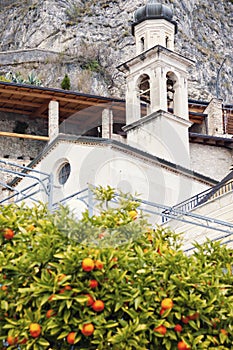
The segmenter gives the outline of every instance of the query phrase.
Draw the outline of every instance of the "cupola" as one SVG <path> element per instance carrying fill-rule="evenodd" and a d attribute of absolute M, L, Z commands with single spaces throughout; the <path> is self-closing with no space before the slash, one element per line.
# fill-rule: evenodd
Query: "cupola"
<path fill-rule="evenodd" d="M 132 33 L 135 37 L 136 41 L 136 48 L 137 54 L 144 51 L 149 49 L 154 46 L 160 45 L 172 50 L 174 49 L 174 35 L 177 31 L 177 23 L 172 20 L 173 16 L 172 10 L 167 6 L 163 4 L 156 2 L 156 0 L 149 0 L 146 5 L 137 9 L 134 14 L 134 21 L 132 25 Z"/>

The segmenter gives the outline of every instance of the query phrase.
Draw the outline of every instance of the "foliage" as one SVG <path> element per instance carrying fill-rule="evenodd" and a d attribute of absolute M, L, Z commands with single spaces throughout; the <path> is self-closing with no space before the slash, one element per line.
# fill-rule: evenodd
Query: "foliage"
<path fill-rule="evenodd" d="M 81 65 L 81 68 L 84 69 L 89 70 L 93 72 L 99 72 L 101 71 L 101 67 L 98 61 L 99 60 L 90 60 L 92 59 L 88 60 L 89 59 L 85 60 Z"/>
<path fill-rule="evenodd" d="M 232 251 L 218 243 L 208 242 L 202 246 L 197 245 L 195 253 L 189 257 L 181 250 L 178 236 L 166 229 L 160 228 L 152 229 L 140 213 L 139 202 L 125 196 L 118 198 L 113 189 L 100 187 L 95 190 L 95 200 L 99 199 L 99 205 L 92 214 L 85 211 L 81 220 L 77 222 L 68 214 L 68 209 L 63 207 L 51 215 L 44 206 L 29 208 L 25 206 L 19 207 L 13 204 L 0 208 L 0 242 L 1 246 L 0 259 L 0 339 L 5 342 L 9 335 L 17 339 L 20 349 L 41 350 L 45 349 L 132 350 L 162 349 L 175 350 L 179 341 L 184 340 L 192 350 L 206 349 L 231 349 L 233 341 L 233 300 Z M 30 324 L 39 324 L 42 330 L 39 336 L 33 337 L 30 333 Z M 167 309 L 161 309 L 161 303 L 167 298 L 172 301 L 173 306 Z M 100 300 L 99 309 L 92 304 L 94 300 Z M 84 326 L 91 323 L 89 329 L 84 336 Z M 7 349 L 16 349 L 18 345 L 12 345 Z M 90 266 L 85 266 L 86 261 L 91 262 Z"/>
<path fill-rule="evenodd" d="M 0 76 L 0 81 L 5 82 L 11 82 L 11 80 L 6 78 L 5 76 L 1 75 Z"/>
<path fill-rule="evenodd" d="M 61 83 L 61 88 L 65 90 L 70 90 L 71 86 L 70 82 L 70 78 L 69 77 L 66 73 Z"/>
<path fill-rule="evenodd" d="M 13 72 L 8 72 L 5 77 L 8 80 L 6 81 L 22 84 L 26 84 L 31 85 L 42 86 L 42 83 L 40 79 L 36 76 L 34 72 L 32 72 L 28 75 L 27 79 L 24 79 L 20 72 L 15 73 Z"/>

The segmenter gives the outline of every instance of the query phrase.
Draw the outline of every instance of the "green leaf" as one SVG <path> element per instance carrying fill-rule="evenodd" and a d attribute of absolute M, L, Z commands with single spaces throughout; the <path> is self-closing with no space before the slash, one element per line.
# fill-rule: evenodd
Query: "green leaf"
<path fill-rule="evenodd" d="M 5 300 L 1 300 L 1 309 L 2 309 L 7 311 L 8 309 L 8 302 Z"/>
<path fill-rule="evenodd" d="M 56 340 L 62 339 L 66 337 L 68 336 L 66 335 L 68 335 L 70 331 L 68 330 L 64 331 L 63 331 L 60 335 L 56 337 L 58 339 Z"/>
<path fill-rule="evenodd" d="M 40 337 L 38 341 L 37 342 L 38 344 L 44 347 L 48 347 L 50 344 L 47 340 L 41 337 Z"/>

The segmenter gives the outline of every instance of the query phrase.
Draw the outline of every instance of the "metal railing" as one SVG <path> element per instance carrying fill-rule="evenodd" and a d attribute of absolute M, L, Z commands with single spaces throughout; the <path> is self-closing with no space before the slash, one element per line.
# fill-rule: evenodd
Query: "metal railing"
<path fill-rule="evenodd" d="M 178 211 L 181 213 L 185 213 L 189 212 L 193 209 L 207 202 L 208 201 L 212 200 L 232 191 L 233 189 L 233 180 L 231 180 L 223 184 L 219 184 L 212 188 L 206 190 L 174 206 L 170 208 L 170 213 L 174 213 Z M 166 214 L 170 214 L 168 212 L 164 212 L 164 217 L 163 222 L 165 222 L 169 220 Z"/>
<path fill-rule="evenodd" d="M 0 187 L 4 188 L 4 189 L 9 191 L 9 195 L 4 198 L 0 199 L 0 205 L 8 204 L 12 202 L 17 203 L 24 201 L 29 198 L 33 202 L 38 203 L 40 202 L 40 198 L 39 194 L 43 194 L 45 195 L 49 210 L 52 210 L 53 202 L 53 191 L 54 187 L 53 180 L 53 174 L 49 174 L 44 172 L 38 171 L 28 167 L 6 161 L 0 160 L 0 172 L 9 174 L 19 179 L 23 179 L 26 178 L 30 180 L 30 183 L 25 187 L 21 189 L 15 187 L 0 181 Z"/>

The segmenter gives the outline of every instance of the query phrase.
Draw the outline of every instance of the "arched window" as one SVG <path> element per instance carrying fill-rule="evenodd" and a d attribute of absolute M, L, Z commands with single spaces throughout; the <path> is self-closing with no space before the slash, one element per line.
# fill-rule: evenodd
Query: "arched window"
<path fill-rule="evenodd" d="M 145 41 L 144 37 L 141 37 L 140 40 L 140 50 L 142 53 L 145 49 Z"/>
<path fill-rule="evenodd" d="M 170 37 L 166 36 L 165 41 L 166 48 L 168 48 L 169 44 L 169 38 Z"/>
<path fill-rule="evenodd" d="M 166 76 L 167 96 L 167 105 L 168 111 L 173 112 L 174 108 L 174 97 L 175 91 L 174 87 L 175 83 L 176 82 L 174 73 L 170 72 L 168 72 Z"/>
<path fill-rule="evenodd" d="M 142 117 L 150 112 L 150 105 L 151 101 L 150 92 L 150 77 L 146 74 L 144 74 L 139 78 L 138 83 L 138 88 L 140 101 L 141 109 L 141 117 Z"/>

